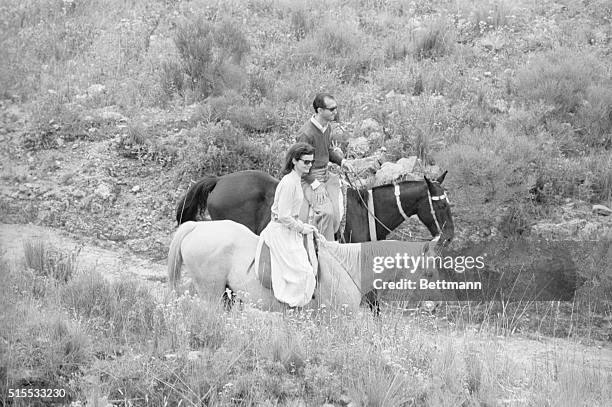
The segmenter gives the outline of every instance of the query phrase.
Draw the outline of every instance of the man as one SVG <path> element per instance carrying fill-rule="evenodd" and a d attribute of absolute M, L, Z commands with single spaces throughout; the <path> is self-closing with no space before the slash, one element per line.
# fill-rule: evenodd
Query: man
<path fill-rule="evenodd" d="M 343 157 L 341 150 L 332 148 L 331 143 L 331 122 L 337 118 L 337 103 L 331 94 L 321 93 L 315 96 L 313 106 L 315 113 L 298 132 L 297 141 L 307 143 L 315 147 L 314 158 L 314 163 L 310 172 L 302 177 L 304 190 L 304 196 L 314 210 L 314 223 L 327 240 L 334 240 L 334 234 L 340 224 L 342 214 L 339 205 L 340 184 L 338 177 L 328 172 L 328 163 L 332 162 L 350 169 L 349 165 Z"/>

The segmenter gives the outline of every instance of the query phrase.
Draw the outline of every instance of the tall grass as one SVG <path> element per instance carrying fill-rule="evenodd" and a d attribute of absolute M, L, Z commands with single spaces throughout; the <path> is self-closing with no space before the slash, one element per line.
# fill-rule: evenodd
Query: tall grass
<path fill-rule="evenodd" d="M 55 247 L 41 240 L 32 241 L 28 240 L 23 243 L 26 267 L 33 269 L 37 275 L 52 278 L 60 282 L 66 283 L 73 277 L 77 270 L 77 259 L 80 249 L 70 252 L 66 252 Z"/>
<path fill-rule="evenodd" d="M 339 315 L 327 312 L 278 314 L 236 309 L 226 313 L 190 294 L 165 300 L 153 299 L 139 282 L 109 282 L 92 272 L 82 272 L 59 291 L 50 291 L 46 299 L 35 299 L 22 288 L 32 283 L 26 277 L 2 263 L 3 292 L 14 307 L 4 308 L 0 316 L 8 351 L 0 354 L 9 371 L 9 385 L 18 385 L 20 369 L 27 366 L 36 370 L 38 380 L 68 389 L 72 400 L 95 402 L 106 400 L 123 405 L 170 404 L 225 404 L 259 405 L 266 403 L 347 404 L 393 406 L 405 404 L 437 405 L 482 404 L 501 399 L 546 400 L 587 400 L 596 405 L 604 403 L 610 396 L 612 377 L 591 364 L 557 350 L 550 352 L 547 364 L 542 366 L 524 352 L 515 362 L 516 354 L 503 348 L 487 326 L 478 334 L 449 325 L 441 331 L 437 320 L 420 314 L 407 318 L 388 311 L 378 321 L 368 315 Z M 581 371 L 587 371 L 588 385 L 582 380 L 571 380 Z M 31 307 L 45 300 L 46 307 Z"/>
<path fill-rule="evenodd" d="M 420 32 L 415 41 L 414 46 L 414 51 L 418 59 L 425 59 L 429 58 L 436 59 L 453 52 L 455 39 L 455 33 L 453 28 L 445 17 L 439 17 L 433 20 Z"/>

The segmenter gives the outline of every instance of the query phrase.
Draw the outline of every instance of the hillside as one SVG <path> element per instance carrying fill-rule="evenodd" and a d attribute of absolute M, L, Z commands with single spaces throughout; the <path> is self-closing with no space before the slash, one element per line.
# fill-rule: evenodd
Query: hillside
<path fill-rule="evenodd" d="M 61 229 L 109 247 L 117 245 L 162 259 L 173 228 L 173 207 L 190 183 L 202 176 L 255 168 L 277 175 L 281 159 L 297 128 L 310 115 L 313 94 L 324 90 L 336 95 L 341 110 L 335 136 L 350 158 L 357 152 L 345 149 L 349 140 L 366 135 L 370 146 L 367 155 L 384 147 L 387 161 L 413 155 L 449 171 L 445 184 L 452 199 L 457 232 L 456 249 L 492 239 L 520 237 L 585 241 L 600 240 L 612 224 L 611 218 L 590 213 L 592 204 L 612 205 L 612 99 L 610 41 L 610 2 L 490 2 L 328 1 L 305 5 L 294 1 L 200 2 L 106 2 L 74 1 L 24 3 L 10 0 L 1 10 L 3 30 L 0 70 L 2 89 L 2 167 L 1 220 L 6 223 L 33 223 Z M 427 233 L 417 221 L 407 227 L 417 234 Z M 366 119 L 377 121 L 377 131 L 362 125 Z"/>

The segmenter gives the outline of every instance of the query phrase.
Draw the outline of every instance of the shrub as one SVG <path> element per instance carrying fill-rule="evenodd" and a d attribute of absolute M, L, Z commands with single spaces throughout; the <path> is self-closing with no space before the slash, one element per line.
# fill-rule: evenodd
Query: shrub
<path fill-rule="evenodd" d="M 305 9 L 301 7 L 297 7 L 290 11 L 291 16 L 290 18 L 291 30 L 295 39 L 299 41 L 305 38 L 314 28 L 315 24 L 311 17 Z"/>
<path fill-rule="evenodd" d="M 407 56 L 411 54 L 412 50 L 412 46 L 414 39 L 410 33 L 396 33 L 385 40 L 385 56 L 387 60 L 393 61 L 400 60 L 404 60 Z"/>
<path fill-rule="evenodd" d="M 365 44 L 364 38 L 354 25 L 344 22 L 333 22 L 329 21 L 320 26 L 318 30 L 314 32 L 314 38 L 317 50 L 322 51 L 331 57 L 350 57 L 361 47 Z"/>
<path fill-rule="evenodd" d="M 469 19 L 474 29 L 477 33 L 484 34 L 484 32 L 491 30 L 495 30 L 508 24 L 508 17 L 511 13 L 511 11 L 503 0 L 492 2 L 479 4 L 478 7 L 472 9 L 470 13 Z"/>
<path fill-rule="evenodd" d="M 227 121 L 231 122 L 236 128 L 242 129 L 249 133 L 263 133 L 271 131 L 277 124 L 279 120 L 277 116 L 276 110 L 267 103 L 252 106 L 240 95 L 232 90 L 223 95 L 209 98 L 206 104 L 200 107 L 195 116 L 195 120 L 201 120 L 210 122 Z"/>
<path fill-rule="evenodd" d="M 523 136 L 513 136 L 503 129 L 498 127 L 494 130 L 479 130 L 464 132 L 458 142 L 437 153 L 436 157 L 441 166 L 448 169 L 458 177 L 460 184 L 476 186 L 478 190 L 484 194 L 485 201 L 496 199 L 507 202 L 521 201 L 531 186 L 527 183 L 535 176 L 535 169 L 540 168 L 544 165 L 542 151 L 538 143 Z"/>
<path fill-rule="evenodd" d="M 182 67 L 179 63 L 172 61 L 164 61 L 161 66 L 160 77 L 159 81 L 164 95 L 169 98 L 176 94 L 183 96 L 183 90 L 185 83 L 184 75 Z"/>
<path fill-rule="evenodd" d="M 246 38 L 233 22 L 225 21 L 214 25 L 201 18 L 184 22 L 178 29 L 175 38 L 175 43 L 182 61 L 182 66 L 185 73 L 190 79 L 190 87 L 195 92 L 196 98 L 202 99 L 214 94 L 220 94 L 224 88 L 238 88 L 244 84 L 246 77 L 240 65 L 245 54 L 249 52 L 250 47 Z M 177 79 L 177 74 L 173 73 L 171 78 Z"/>
<path fill-rule="evenodd" d="M 250 136 L 227 120 L 216 123 L 201 125 L 191 131 L 191 135 L 187 141 L 188 145 L 183 149 L 186 153 L 176 171 L 193 174 L 192 177 L 199 177 L 205 175 L 222 175 L 240 170 L 255 169 L 267 172 L 276 177 L 280 172 L 284 155 L 289 143 L 272 132 L 270 135 Z"/>
<path fill-rule="evenodd" d="M 523 95 L 528 102 L 537 102 L 542 101 L 554 107 L 556 114 L 563 118 L 567 118 L 569 114 L 575 113 L 582 104 L 590 85 L 598 82 L 601 76 L 598 61 L 590 54 L 578 54 L 569 50 L 560 50 L 547 53 L 537 57 L 516 73 L 516 83 L 518 94 Z"/>
<path fill-rule="evenodd" d="M 612 88 L 609 83 L 608 86 L 600 86 L 592 85 L 587 89 L 585 100 L 578 109 L 576 123 L 578 138 L 585 144 L 592 147 L 608 149 L 612 148 Z"/>
<path fill-rule="evenodd" d="M 77 269 L 77 264 L 76 259 L 81 249 L 78 249 L 69 253 L 60 250 L 53 246 L 41 241 L 31 241 L 29 240 L 24 242 L 23 246 L 26 266 L 34 270 L 37 275 L 46 277 L 50 277 L 60 282 L 66 283 L 73 277 Z"/>
<path fill-rule="evenodd" d="M 261 71 L 254 72 L 249 75 L 248 88 L 248 99 L 250 104 L 257 104 L 262 102 L 264 98 L 267 98 L 273 94 L 274 86 L 274 81 L 268 73 L 263 70 L 259 70 Z"/>
<path fill-rule="evenodd" d="M 542 180 L 544 197 L 549 202 L 559 204 L 567 197 L 595 203 L 609 201 L 612 196 L 612 158 L 605 152 L 594 155 L 568 158 L 564 157 L 551 158 L 540 170 L 539 175 Z"/>
<path fill-rule="evenodd" d="M 424 29 L 420 31 L 415 40 L 414 45 L 414 50 L 415 54 L 418 59 L 423 59 L 427 58 L 436 59 L 453 52 L 455 39 L 455 34 L 453 29 L 445 17 L 440 17 L 430 22 Z"/>
<path fill-rule="evenodd" d="M 224 20 L 216 26 L 213 34 L 214 42 L 218 50 L 222 54 L 218 57 L 223 61 L 228 60 L 237 65 L 241 64 L 244 57 L 250 50 L 250 46 L 246 37 L 240 29 L 238 24 L 232 21 Z"/>
<path fill-rule="evenodd" d="M 61 303 L 78 317 L 90 320 L 93 329 L 101 331 L 108 335 L 122 339 L 126 339 L 132 335 L 149 335 L 154 327 L 154 311 L 156 307 L 156 301 L 147 288 L 133 280 L 120 280 L 116 282 L 109 282 L 96 271 L 81 273 L 68 284 L 62 288 Z"/>
<path fill-rule="evenodd" d="M 140 122 L 130 124 L 127 130 L 127 134 L 122 136 L 116 145 L 117 150 L 122 157 L 136 159 L 145 162 L 154 162 L 162 164 L 162 166 L 170 166 L 174 164 L 178 157 L 178 149 L 172 142 L 165 140 L 160 140 L 155 137 L 150 136 L 155 130 L 146 126 Z"/>

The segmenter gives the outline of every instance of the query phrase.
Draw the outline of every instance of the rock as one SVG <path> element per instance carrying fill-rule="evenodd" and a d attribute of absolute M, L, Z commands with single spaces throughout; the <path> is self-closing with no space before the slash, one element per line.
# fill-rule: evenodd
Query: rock
<path fill-rule="evenodd" d="M 187 360 L 194 361 L 195 361 L 201 358 L 203 354 L 201 351 L 189 351 L 186 356 Z"/>
<path fill-rule="evenodd" d="M 367 136 L 371 134 L 373 132 L 380 132 L 382 131 L 382 127 L 375 119 L 369 118 L 368 118 L 361 123 L 360 130 L 363 135 Z"/>
<path fill-rule="evenodd" d="M 379 132 L 373 132 L 366 138 L 368 139 L 370 143 L 375 143 L 379 145 L 383 144 L 384 140 L 385 137 L 383 133 Z"/>
<path fill-rule="evenodd" d="M 367 177 L 374 176 L 381 167 L 378 157 L 374 156 L 360 158 L 349 161 L 353 167 L 355 174 L 360 177 Z"/>
<path fill-rule="evenodd" d="M 94 193 L 100 197 L 105 200 L 108 199 L 112 196 L 112 189 L 108 184 L 102 183 L 98 185 L 98 186 L 94 191 Z"/>
<path fill-rule="evenodd" d="M 506 113 L 509 111 L 509 107 L 508 102 L 502 99 L 497 99 L 492 105 L 490 110 L 494 113 Z"/>
<path fill-rule="evenodd" d="M 105 108 L 98 110 L 96 113 L 99 118 L 106 121 L 113 122 L 127 122 L 127 118 L 110 107 L 105 107 Z"/>
<path fill-rule="evenodd" d="M 77 198 L 82 198 L 87 194 L 84 191 L 80 189 L 77 189 L 72 191 L 72 195 Z"/>
<path fill-rule="evenodd" d="M 608 216 L 612 215 L 612 209 L 600 204 L 593 205 L 592 212 L 598 215 L 607 216 Z"/>
<path fill-rule="evenodd" d="M 97 96 L 102 94 L 106 92 L 106 88 L 104 85 L 100 84 L 95 84 L 88 87 L 87 92 L 89 96 Z"/>
<path fill-rule="evenodd" d="M 93 194 L 91 194 L 81 200 L 80 204 L 80 208 L 84 210 L 89 210 L 93 201 L 94 201 L 95 195 Z"/>
<path fill-rule="evenodd" d="M 406 158 L 402 158 L 397 161 L 397 164 L 401 165 L 404 168 L 405 172 L 410 173 L 416 172 L 418 169 L 419 164 L 418 159 L 416 156 L 411 156 Z"/>
<path fill-rule="evenodd" d="M 339 400 L 343 405 L 347 405 L 351 403 L 352 401 L 352 399 L 346 394 L 341 394 Z"/>
<path fill-rule="evenodd" d="M 364 157 L 369 150 L 370 146 L 368 140 L 364 137 L 350 138 L 347 149 L 353 156 L 358 157 Z"/>
<path fill-rule="evenodd" d="M 131 192 L 136 193 L 140 191 L 141 189 L 142 188 L 138 185 L 135 185 L 131 190 Z"/>
<path fill-rule="evenodd" d="M 392 98 L 396 95 L 394 90 L 392 90 L 386 94 L 385 97 L 385 98 L 390 99 L 388 98 Z"/>
<path fill-rule="evenodd" d="M 603 232 L 602 228 L 603 226 L 595 222 L 591 222 L 584 219 L 573 219 L 558 223 L 544 222 L 533 225 L 531 229 L 532 233 L 545 239 L 550 240 L 573 240 L 578 241 L 598 239 L 601 238 Z"/>

